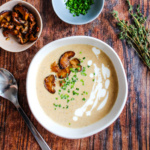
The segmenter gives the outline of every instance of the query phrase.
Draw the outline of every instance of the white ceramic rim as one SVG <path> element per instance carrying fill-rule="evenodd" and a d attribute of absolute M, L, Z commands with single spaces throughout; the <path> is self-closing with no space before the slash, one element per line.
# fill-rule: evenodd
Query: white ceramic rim
<path fill-rule="evenodd" d="M 0 48 L 1 48 L 5 50 L 13 53 L 14 52 L 18 52 L 16 53 L 21 52 L 26 50 L 35 44 L 38 40 L 41 35 L 43 28 L 43 24 L 41 16 L 37 9 L 32 5 L 29 3 L 25 1 L 21 0 L 11 0 L 7 2 L 0 6 L 1 7 L 2 7 L 10 3 L 15 2 L 16 2 L 29 5 L 31 7 L 34 9 L 34 12 L 35 10 L 38 15 L 40 20 L 39 20 L 41 24 L 41 26 L 40 30 L 38 34 L 38 39 L 30 44 L 30 45 L 26 47 L 21 50 L 11 51 L 12 50 L 4 49 L 6 48 L 1 45 L 0 44 Z"/>
<path fill-rule="evenodd" d="M 127 81 L 125 72 L 122 64 L 116 52 L 108 45 L 102 41 L 98 39 L 92 37 L 84 36 L 71 36 L 73 37 L 68 37 L 54 41 L 50 43 L 45 46 L 36 54 L 31 63 L 28 70 L 26 84 L 26 89 L 29 107 L 30 107 L 31 111 L 38 122 L 46 129 L 52 133 L 61 137 L 69 139 L 78 139 L 87 137 L 97 133 L 101 131 L 109 126 L 118 118 L 122 111 L 125 105 L 127 99 L 128 89 Z M 32 80 L 34 79 L 31 79 L 32 73 L 35 68 L 35 66 L 34 64 L 36 59 L 42 54 L 45 49 L 46 51 L 46 47 L 50 47 L 50 45 L 60 45 L 57 43 L 66 43 L 63 41 L 67 41 L 68 40 L 72 40 L 77 41 L 79 40 L 78 44 L 83 44 L 82 41 L 83 40 L 90 40 L 94 43 L 96 43 L 104 45 L 104 47 L 108 47 L 112 55 L 113 54 L 114 55 L 115 59 L 120 67 L 119 70 L 121 73 L 121 78 L 124 87 L 120 87 L 125 91 L 123 91 L 123 95 L 121 95 L 123 102 L 121 103 L 119 108 L 118 109 L 117 105 L 116 101 L 111 111 L 106 116 L 99 121 L 89 126 L 77 129 L 75 129 L 64 127 L 58 124 L 51 120 L 51 124 L 46 123 L 50 120 L 44 120 L 46 117 L 47 116 L 47 119 L 50 119 L 45 113 L 46 116 L 42 116 L 40 111 L 40 113 L 39 114 L 39 110 L 35 110 L 40 108 L 35 107 L 34 103 L 33 102 L 34 96 L 32 97 L 33 88 L 32 85 L 33 85 Z M 112 111 L 115 112 L 113 111 L 117 112 L 115 116 L 113 117 L 110 117 L 111 116 L 111 113 Z M 106 124 L 99 127 L 99 126 L 99 122 L 103 122 Z M 105 118 L 108 118 L 109 116 L 110 118 L 110 120 L 106 120 Z M 81 132 L 81 134 L 79 136 L 77 132 Z M 93 129 L 93 127 L 97 127 L 97 129 Z M 118 110 L 116 110 L 116 106 L 117 108 Z M 48 54 L 50 52 L 49 50 Z M 122 92 L 122 91 L 123 90 L 119 91 Z"/>
<path fill-rule="evenodd" d="M 104 7 L 104 4 L 105 0 L 103 0 L 102 8 L 100 9 L 98 14 L 94 17 L 92 18 L 94 19 L 89 19 L 91 20 L 87 21 L 80 23 L 73 23 L 69 21 L 62 19 L 58 14 L 53 4 L 53 1 L 55 0 L 52 0 L 52 2 L 53 10 L 54 10 L 56 14 L 59 18 L 60 19 L 66 23 L 73 25 L 82 25 L 87 24 L 93 21 L 99 16 L 102 11 Z"/>

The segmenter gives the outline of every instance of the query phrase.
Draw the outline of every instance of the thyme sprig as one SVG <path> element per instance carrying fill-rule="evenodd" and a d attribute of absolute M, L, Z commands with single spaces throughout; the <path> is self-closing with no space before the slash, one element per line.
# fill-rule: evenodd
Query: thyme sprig
<path fill-rule="evenodd" d="M 114 10 L 112 13 L 114 17 L 118 22 L 117 25 L 121 31 L 119 34 L 119 38 L 121 39 L 125 39 L 128 44 L 133 47 L 141 59 L 148 67 L 150 70 L 150 42 L 148 38 L 150 37 L 150 30 L 145 28 L 145 26 L 144 25 L 147 19 L 147 17 L 144 17 L 142 13 L 140 11 L 140 6 L 138 5 L 135 14 L 133 11 L 133 7 L 130 3 L 129 0 L 127 0 L 127 2 L 129 6 L 129 13 L 132 17 L 133 21 L 133 23 L 129 23 L 129 22 L 124 20 L 120 20 L 118 16 L 118 12 Z"/>

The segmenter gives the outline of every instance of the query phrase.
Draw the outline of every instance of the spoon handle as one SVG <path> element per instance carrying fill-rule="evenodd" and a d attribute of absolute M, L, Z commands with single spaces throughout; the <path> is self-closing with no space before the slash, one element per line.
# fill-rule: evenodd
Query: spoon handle
<path fill-rule="evenodd" d="M 45 141 L 40 134 L 36 129 L 27 116 L 23 110 L 20 105 L 17 105 L 17 108 L 20 113 L 25 121 L 30 130 L 38 143 L 40 146 L 42 150 L 51 150 Z"/>

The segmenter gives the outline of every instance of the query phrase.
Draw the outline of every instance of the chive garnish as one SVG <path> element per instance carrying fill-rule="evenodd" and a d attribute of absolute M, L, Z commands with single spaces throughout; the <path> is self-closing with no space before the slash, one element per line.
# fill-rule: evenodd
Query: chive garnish
<path fill-rule="evenodd" d="M 83 98 L 81 99 L 84 101 L 87 99 Z"/>

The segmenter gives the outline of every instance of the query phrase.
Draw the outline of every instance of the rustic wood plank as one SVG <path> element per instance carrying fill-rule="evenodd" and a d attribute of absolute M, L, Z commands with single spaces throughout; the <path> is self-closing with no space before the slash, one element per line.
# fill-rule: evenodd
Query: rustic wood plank
<path fill-rule="evenodd" d="M 130 18 L 127 12 L 127 6 L 124 0 L 106 0 L 103 11 L 97 19 L 90 23 L 85 25 L 77 26 L 66 24 L 57 17 L 52 8 L 51 1 L 47 0 L 26 0 L 36 7 L 41 14 L 43 21 L 43 31 L 41 36 L 37 43 L 26 51 L 19 53 L 9 53 L 0 48 L 0 66 L 7 69 L 14 74 L 19 86 L 19 102 L 37 129 L 41 134 L 48 144 L 53 150 L 101 150 L 105 149 L 114 150 L 132 150 L 130 149 L 149 150 L 150 144 L 150 106 L 149 102 L 150 98 L 150 73 L 140 60 L 134 50 L 126 46 L 125 42 L 118 40 L 117 35 L 118 31 L 116 28 L 115 22 L 110 13 L 113 9 L 118 10 L 121 18 Z M 57 136 L 45 130 L 34 118 L 28 106 L 27 101 L 25 85 L 26 83 L 26 76 L 29 64 L 34 56 L 39 50 L 43 46 L 52 41 L 65 37 L 71 36 L 74 35 L 85 35 L 95 37 L 107 43 L 115 49 L 121 60 L 124 66 L 128 80 L 129 93 L 126 105 L 120 117 L 108 128 L 97 134 L 87 138 L 76 140 L 68 140 Z M 40 149 L 34 138 L 21 117 L 15 108 L 10 102 L 0 98 L 0 149 L 5 150 L 27 150 Z M 150 13 L 150 0 L 131 0 L 131 2 L 134 6 L 140 3 L 142 12 L 148 17 Z M 150 18 L 149 16 L 146 26 L 150 28 Z M 4 4 L 7 0 L 1 0 L 0 5 Z"/>

